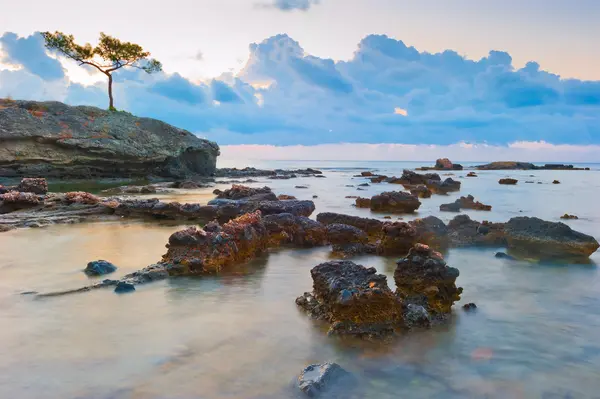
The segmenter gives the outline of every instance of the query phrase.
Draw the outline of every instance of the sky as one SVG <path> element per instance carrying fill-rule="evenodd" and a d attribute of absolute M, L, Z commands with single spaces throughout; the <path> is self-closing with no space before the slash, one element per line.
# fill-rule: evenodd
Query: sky
<path fill-rule="evenodd" d="M 0 96 L 41 100 L 53 100 L 106 107 L 105 78 L 45 51 L 37 31 L 58 30 L 75 35 L 77 41 L 94 43 L 101 31 L 142 45 L 164 64 L 164 72 L 150 76 L 138 71 L 119 71 L 115 86 L 116 106 L 142 116 L 156 117 L 226 145 L 252 149 L 257 154 L 273 154 L 271 146 L 328 146 L 336 143 L 447 146 L 463 143 L 515 149 L 514 143 L 531 142 L 543 153 L 552 144 L 561 149 L 600 145 L 600 50 L 596 38 L 600 37 L 600 2 L 593 0 L 503 0 L 367 0 L 171 0 L 166 7 L 164 2 L 129 0 L 120 2 L 118 7 L 89 7 L 89 3 L 71 0 L 37 1 L 28 3 L 0 0 L 0 91 Z"/>

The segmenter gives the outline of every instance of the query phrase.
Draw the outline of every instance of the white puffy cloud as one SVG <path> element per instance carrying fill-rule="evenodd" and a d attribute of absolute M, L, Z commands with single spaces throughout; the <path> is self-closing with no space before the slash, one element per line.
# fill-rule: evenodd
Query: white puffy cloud
<path fill-rule="evenodd" d="M 117 107 L 140 115 L 159 118 L 225 144 L 319 145 L 326 143 L 392 143 L 449 145 L 459 142 L 506 146 L 515 142 L 543 142 L 579 145 L 600 144 L 600 82 L 567 79 L 543 70 L 537 63 L 531 62 L 521 69 L 515 69 L 508 53 L 494 50 L 481 60 L 470 60 L 450 50 L 434 54 L 422 52 L 388 36 L 372 35 L 363 38 L 351 60 L 336 62 L 306 54 L 300 44 L 286 35 L 277 35 L 250 46 L 249 60 L 238 75 L 224 74 L 219 79 L 195 83 L 178 74 L 148 74 L 135 70 L 122 70 L 115 74 L 115 98 Z M 25 54 L 33 54 L 32 59 L 39 60 L 42 42 L 3 35 L 11 39 L 12 50 L 11 63 L 22 62 L 21 69 L 0 71 L 0 95 L 10 95 L 14 98 L 53 99 L 75 104 L 107 105 L 104 82 L 89 86 L 71 83 L 66 76 L 49 79 L 32 69 L 32 64 Z M 29 52 L 19 52 L 18 45 L 27 45 Z"/>

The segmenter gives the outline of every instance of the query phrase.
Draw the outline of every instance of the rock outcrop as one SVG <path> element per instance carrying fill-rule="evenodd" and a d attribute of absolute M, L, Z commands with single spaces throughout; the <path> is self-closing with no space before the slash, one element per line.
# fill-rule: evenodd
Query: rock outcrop
<path fill-rule="evenodd" d="M 327 362 L 325 363 L 308 365 L 297 378 L 297 388 L 308 397 L 317 397 L 324 394 L 328 395 L 332 394 L 332 390 L 337 386 L 346 385 L 352 378 L 353 376 L 336 363 Z"/>
<path fill-rule="evenodd" d="M 139 118 L 125 112 L 113 112 L 86 106 L 71 106 L 57 102 L 44 102 L 0 100 L 0 176 L 29 176 L 85 178 L 104 177 L 125 177 L 153 175 L 163 177 L 180 177 L 192 175 L 212 175 L 215 171 L 216 160 L 220 149 L 216 143 L 202 139 L 189 132 L 151 118 Z"/>
<path fill-rule="evenodd" d="M 368 207 L 373 211 L 399 213 L 412 213 L 420 207 L 421 203 L 416 196 L 408 193 L 391 191 L 393 192 L 385 192 L 375 195 L 370 199 L 356 198 L 356 207 Z"/>
<path fill-rule="evenodd" d="M 504 231 L 507 247 L 527 254 L 536 256 L 542 259 L 567 258 L 587 258 L 599 248 L 599 243 L 594 237 L 572 230 L 569 226 L 563 223 L 548 222 L 538 218 L 532 217 L 516 217 L 509 220 L 504 226 Z"/>
<path fill-rule="evenodd" d="M 484 204 L 478 201 L 476 201 L 472 195 L 465 196 L 467 197 L 462 196 L 453 203 L 444 204 L 440 205 L 440 211 L 459 212 L 463 209 L 479 210 L 486 211 L 491 211 L 492 206 Z"/>
<path fill-rule="evenodd" d="M 349 261 L 332 261 L 317 265 L 311 271 L 313 282 L 313 293 L 307 293 L 296 299 L 296 304 L 304 309 L 313 317 L 325 320 L 331 323 L 329 334 L 354 335 L 364 337 L 378 337 L 392 333 L 402 320 L 402 305 L 400 299 L 388 288 L 386 276 L 377 273 L 375 268 L 368 268 Z"/>
<path fill-rule="evenodd" d="M 455 282 L 459 274 L 458 268 L 448 267 L 441 254 L 433 250 L 429 246 L 422 244 L 416 244 L 409 252 L 406 257 L 398 261 L 394 275 L 394 279 L 397 288 L 396 292 L 404 302 L 423 306 L 429 314 L 441 316 L 450 313 L 453 303 L 459 300 L 463 289 L 456 286 Z"/>

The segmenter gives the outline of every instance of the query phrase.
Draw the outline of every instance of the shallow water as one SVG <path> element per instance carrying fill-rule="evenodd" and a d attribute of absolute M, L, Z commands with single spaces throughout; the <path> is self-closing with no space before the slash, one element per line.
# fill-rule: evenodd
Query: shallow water
<path fill-rule="evenodd" d="M 448 263 L 461 271 L 457 284 L 465 288 L 462 301 L 456 305 L 451 322 L 431 330 L 411 332 L 392 342 L 375 343 L 326 337 L 326 326 L 307 318 L 294 304 L 295 297 L 311 289 L 310 268 L 330 258 L 329 249 L 278 249 L 254 261 L 232 269 L 222 276 L 206 278 L 179 278 L 139 287 L 132 295 L 116 295 L 106 290 L 41 300 L 19 293 L 33 290 L 42 292 L 81 286 L 90 281 L 81 271 L 89 260 L 107 259 L 119 266 L 115 278 L 160 260 L 169 235 L 183 226 L 123 221 L 60 226 L 12 231 L 0 236 L 0 398 L 293 398 L 292 380 L 307 364 L 334 360 L 355 375 L 358 384 L 342 397 L 399 398 L 600 398 L 600 341 L 600 276 L 595 263 L 600 262 L 599 253 L 592 255 L 590 264 L 568 265 L 558 263 L 510 262 L 494 258 L 495 248 L 450 250 L 446 255 Z M 600 173 L 593 164 L 594 171 L 514 171 L 478 172 L 479 178 L 464 178 L 461 193 L 424 199 L 417 215 L 402 215 L 406 219 L 434 214 L 446 221 L 455 215 L 437 211 L 440 204 L 470 193 L 484 203 L 493 205 L 493 212 L 467 212 L 472 218 L 502 221 L 521 214 L 555 221 L 565 212 L 577 214 L 581 219 L 566 222 L 577 230 L 600 237 L 600 212 L 596 206 L 600 185 Z M 400 187 L 386 184 L 372 185 L 361 192 L 350 186 L 365 180 L 351 177 L 363 170 L 376 170 L 389 175 L 400 175 L 403 168 L 427 164 L 397 163 L 292 162 L 255 165 L 262 167 L 314 167 L 323 169 L 327 179 L 260 180 L 256 185 L 269 185 L 274 191 L 309 199 L 316 194 L 317 212 L 330 211 L 378 217 L 367 210 L 353 208 L 346 195 L 367 195 Z M 386 274 L 392 289 L 395 258 L 364 256 L 354 260 Z M 207 202 L 213 188 L 163 194 L 158 197 L 185 202 Z M 505 175 L 520 179 L 518 186 L 500 186 L 496 181 Z M 469 302 L 478 303 L 477 312 L 464 314 L 459 305 Z M 544 184 L 524 184 L 525 180 L 540 181 Z M 309 189 L 295 189 L 295 185 L 308 185 Z M 467 174 L 456 171 L 456 179 Z M 556 178 L 563 184 L 550 184 Z"/>

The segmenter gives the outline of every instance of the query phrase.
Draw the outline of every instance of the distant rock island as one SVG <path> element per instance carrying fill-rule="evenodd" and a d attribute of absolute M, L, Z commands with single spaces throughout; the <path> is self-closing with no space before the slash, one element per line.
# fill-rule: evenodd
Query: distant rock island
<path fill-rule="evenodd" d="M 542 166 L 537 166 L 532 163 L 525 162 L 507 161 L 498 161 L 490 163 L 476 166 L 475 168 L 481 170 L 589 170 L 589 168 L 576 168 L 572 165 L 560 164 L 546 164 Z"/>
<path fill-rule="evenodd" d="M 34 176 L 72 178 L 115 177 L 144 177 L 150 175 L 168 178 L 178 178 L 196 175 L 210 175 L 215 173 L 219 147 L 214 142 L 199 138 L 190 132 L 151 118 L 138 118 L 126 112 L 115 112 L 87 106 L 71 106 L 58 102 L 15 101 L 8 99 L 0 99 L 0 176 Z"/>

